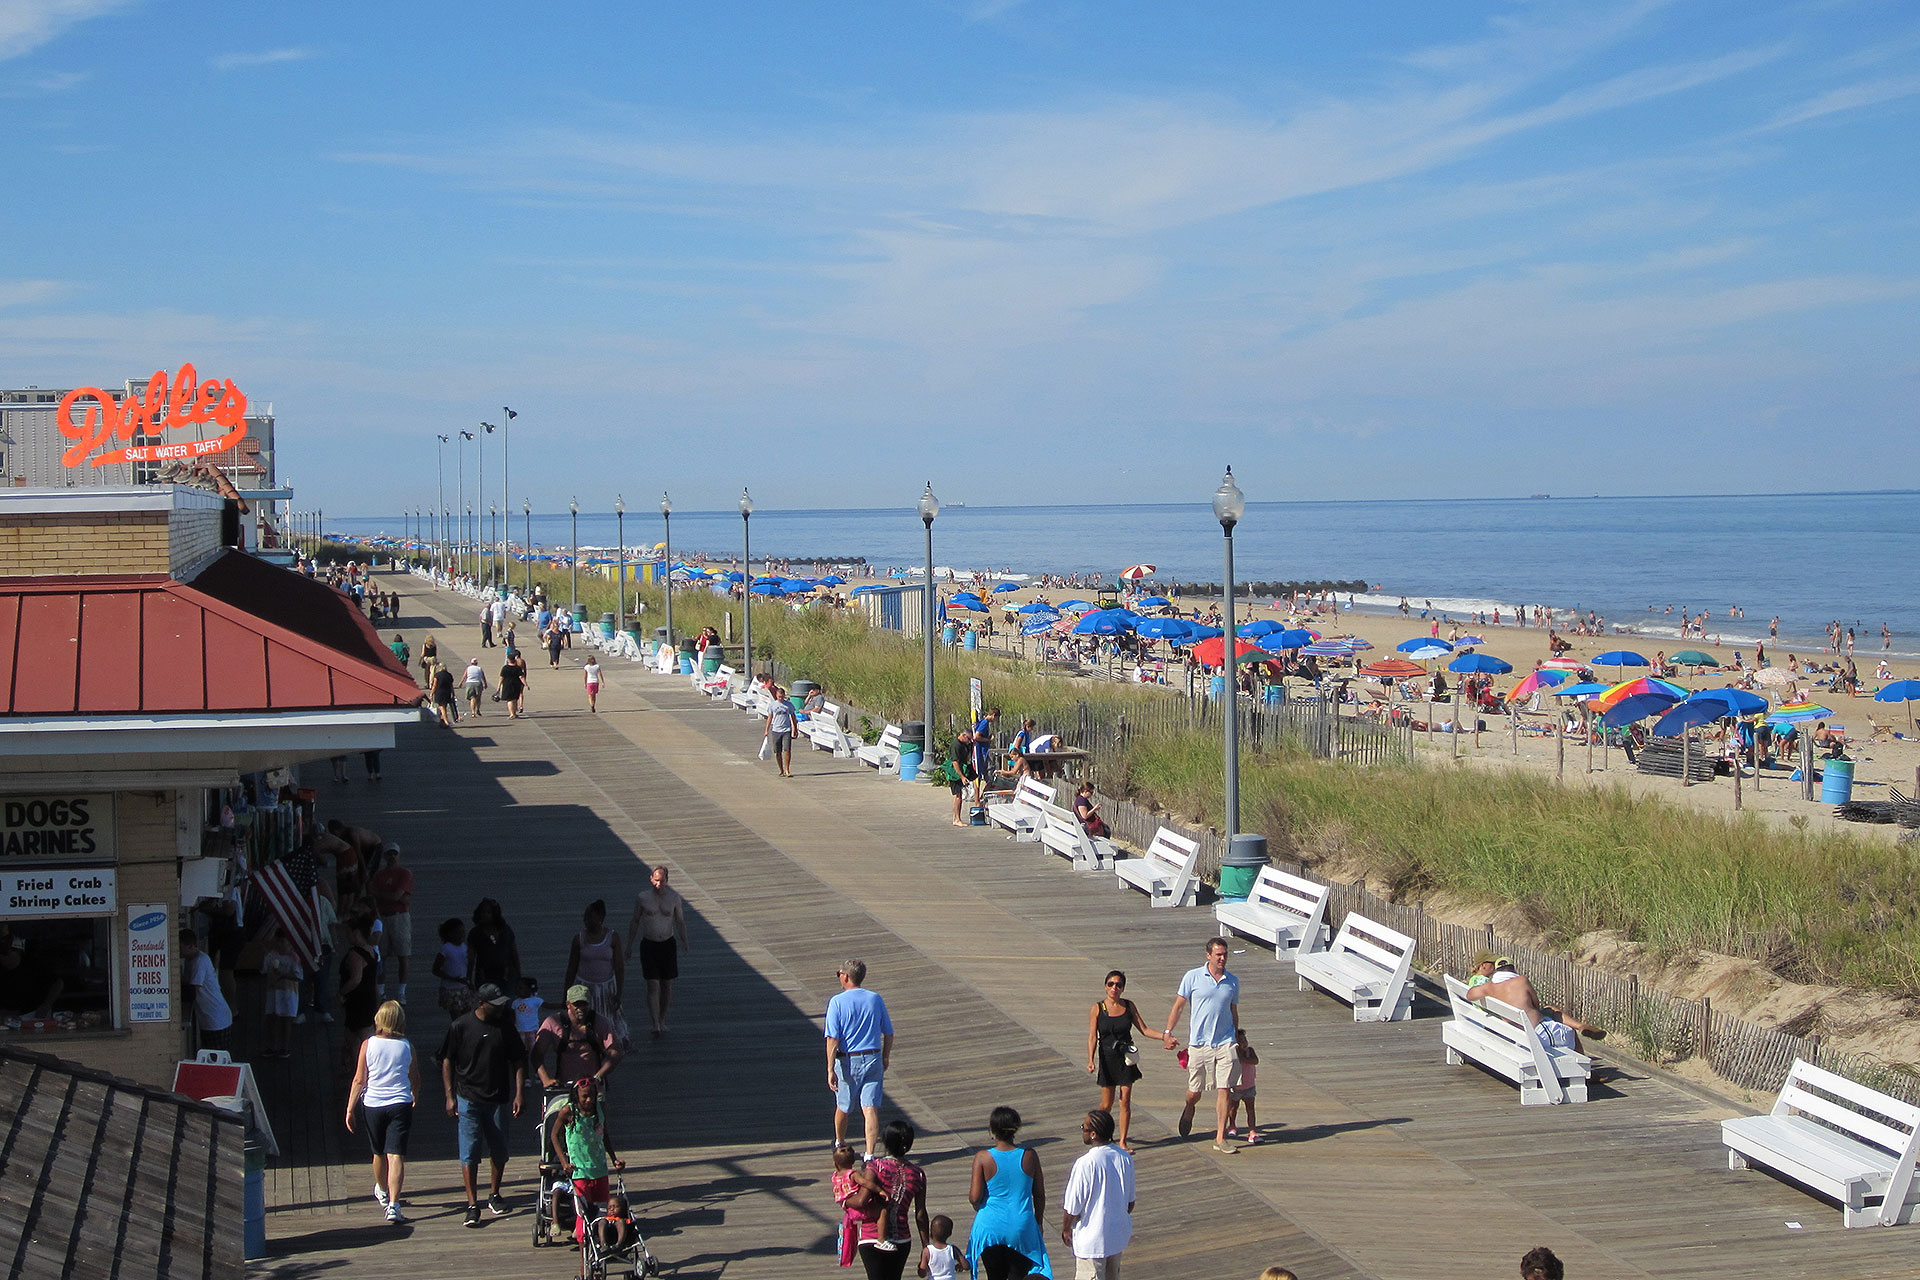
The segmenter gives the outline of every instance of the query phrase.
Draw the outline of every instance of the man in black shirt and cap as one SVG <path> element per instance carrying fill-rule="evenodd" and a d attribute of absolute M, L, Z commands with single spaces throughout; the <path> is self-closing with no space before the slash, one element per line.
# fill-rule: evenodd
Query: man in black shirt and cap
<path fill-rule="evenodd" d="M 458 1116 L 460 1157 L 467 1200 L 465 1226 L 472 1228 L 481 1225 L 476 1183 L 483 1150 L 491 1161 L 491 1191 L 487 1207 L 495 1217 L 508 1212 L 500 1191 L 508 1154 L 507 1132 L 509 1119 L 520 1115 L 526 1068 L 526 1050 L 510 1015 L 510 998 L 495 984 L 480 986 L 473 1011 L 451 1022 L 438 1055 L 448 1116 Z"/>

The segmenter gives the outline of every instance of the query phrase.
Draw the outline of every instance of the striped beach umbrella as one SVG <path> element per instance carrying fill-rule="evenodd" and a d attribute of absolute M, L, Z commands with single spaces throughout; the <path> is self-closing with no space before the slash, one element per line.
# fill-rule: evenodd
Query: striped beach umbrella
<path fill-rule="evenodd" d="M 1794 724 L 1828 718 L 1835 714 L 1830 708 L 1810 701 L 1801 701 L 1780 706 L 1767 718 L 1769 724 Z"/>

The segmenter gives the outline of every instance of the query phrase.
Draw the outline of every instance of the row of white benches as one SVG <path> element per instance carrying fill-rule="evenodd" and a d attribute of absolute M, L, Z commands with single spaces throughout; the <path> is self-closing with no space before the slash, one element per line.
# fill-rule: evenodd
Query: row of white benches
<path fill-rule="evenodd" d="M 1920 1200 L 1920 1108 L 1797 1059 L 1770 1114 L 1725 1120 L 1721 1132 L 1732 1170 L 1759 1164 L 1840 1202 L 1846 1227 L 1907 1224 Z M 1414 939 L 1353 912 L 1332 933 L 1325 919 L 1330 887 L 1269 867 L 1261 869 L 1246 901 L 1218 901 L 1213 915 L 1226 929 L 1273 945 L 1277 961 L 1291 961 L 1301 990 L 1313 985 L 1352 1005 L 1356 1022 L 1407 1020 L 1412 1012 Z M 1198 903 L 1198 843 L 1163 827 L 1140 857 L 1125 857 L 1111 841 L 1090 836 L 1047 783 L 1024 777 L 1008 799 L 988 804 L 987 819 L 1018 841 L 1038 843 L 1085 871 L 1112 871 L 1118 886 L 1141 889 L 1157 909 Z M 1522 1106 L 1586 1102 L 1591 1059 L 1582 1053 L 1544 1045 L 1523 1010 L 1490 997 L 1472 1000 L 1467 985 L 1449 974 L 1444 978 L 1451 1016 L 1440 1029 L 1446 1063 L 1473 1062 L 1519 1085 Z M 884 770 L 897 767 L 900 726 L 889 724 L 877 744 L 859 744 L 841 723 L 841 708 L 831 702 L 799 727 L 816 748 Z M 755 714 L 766 715 L 768 694 L 746 686 L 729 667 L 710 676 L 694 676 L 695 687 Z M 600 647 L 619 650 L 625 633 Z"/>

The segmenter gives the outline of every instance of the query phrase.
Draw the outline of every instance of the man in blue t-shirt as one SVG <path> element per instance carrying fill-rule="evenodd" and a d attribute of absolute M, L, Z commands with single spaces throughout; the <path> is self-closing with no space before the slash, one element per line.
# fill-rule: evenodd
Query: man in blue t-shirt
<path fill-rule="evenodd" d="M 1196 1105 L 1205 1090 L 1215 1090 L 1217 1123 L 1214 1149 L 1228 1155 L 1237 1150 L 1228 1139 L 1229 1091 L 1236 1054 L 1238 979 L 1226 971 L 1228 941 L 1216 936 L 1207 942 L 1205 965 L 1185 973 L 1166 1022 L 1166 1047 L 1175 1048 L 1174 1029 L 1182 1010 L 1191 1005 L 1188 1056 L 1188 1090 L 1177 1130 L 1184 1138 L 1191 1130 Z"/>
<path fill-rule="evenodd" d="M 863 988 L 866 970 L 863 960 L 847 960 L 836 972 L 842 990 L 830 1000 L 826 1011 L 825 1036 L 828 1087 L 835 1093 L 834 1134 L 836 1146 L 844 1142 L 847 1118 L 857 1103 L 864 1117 L 866 1155 L 870 1160 L 875 1154 L 879 1133 L 879 1113 L 884 1072 L 889 1063 L 895 1034 L 882 997 Z"/>
<path fill-rule="evenodd" d="M 991 758 L 995 731 L 1000 712 L 997 706 L 988 708 L 985 713 L 972 727 L 974 751 L 974 802 L 978 804 L 982 802 L 985 790 L 990 786 Z"/>

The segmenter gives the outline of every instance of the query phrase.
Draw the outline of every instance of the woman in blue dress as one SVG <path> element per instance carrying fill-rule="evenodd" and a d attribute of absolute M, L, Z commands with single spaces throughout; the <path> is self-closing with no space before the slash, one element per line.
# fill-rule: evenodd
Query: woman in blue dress
<path fill-rule="evenodd" d="M 969 1199 L 976 1212 L 970 1231 L 967 1251 L 973 1274 L 983 1280 L 1009 1280 L 1030 1275 L 1052 1277 L 1039 1217 L 1046 1201 L 1042 1168 L 1034 1151 L 1014 1145 L 1022 1119 L 1012 1107 L 1000 1106 L 993 1109 L 987 1125 L 994 1145 L 976 1154 L 972 1166 Z"/>

